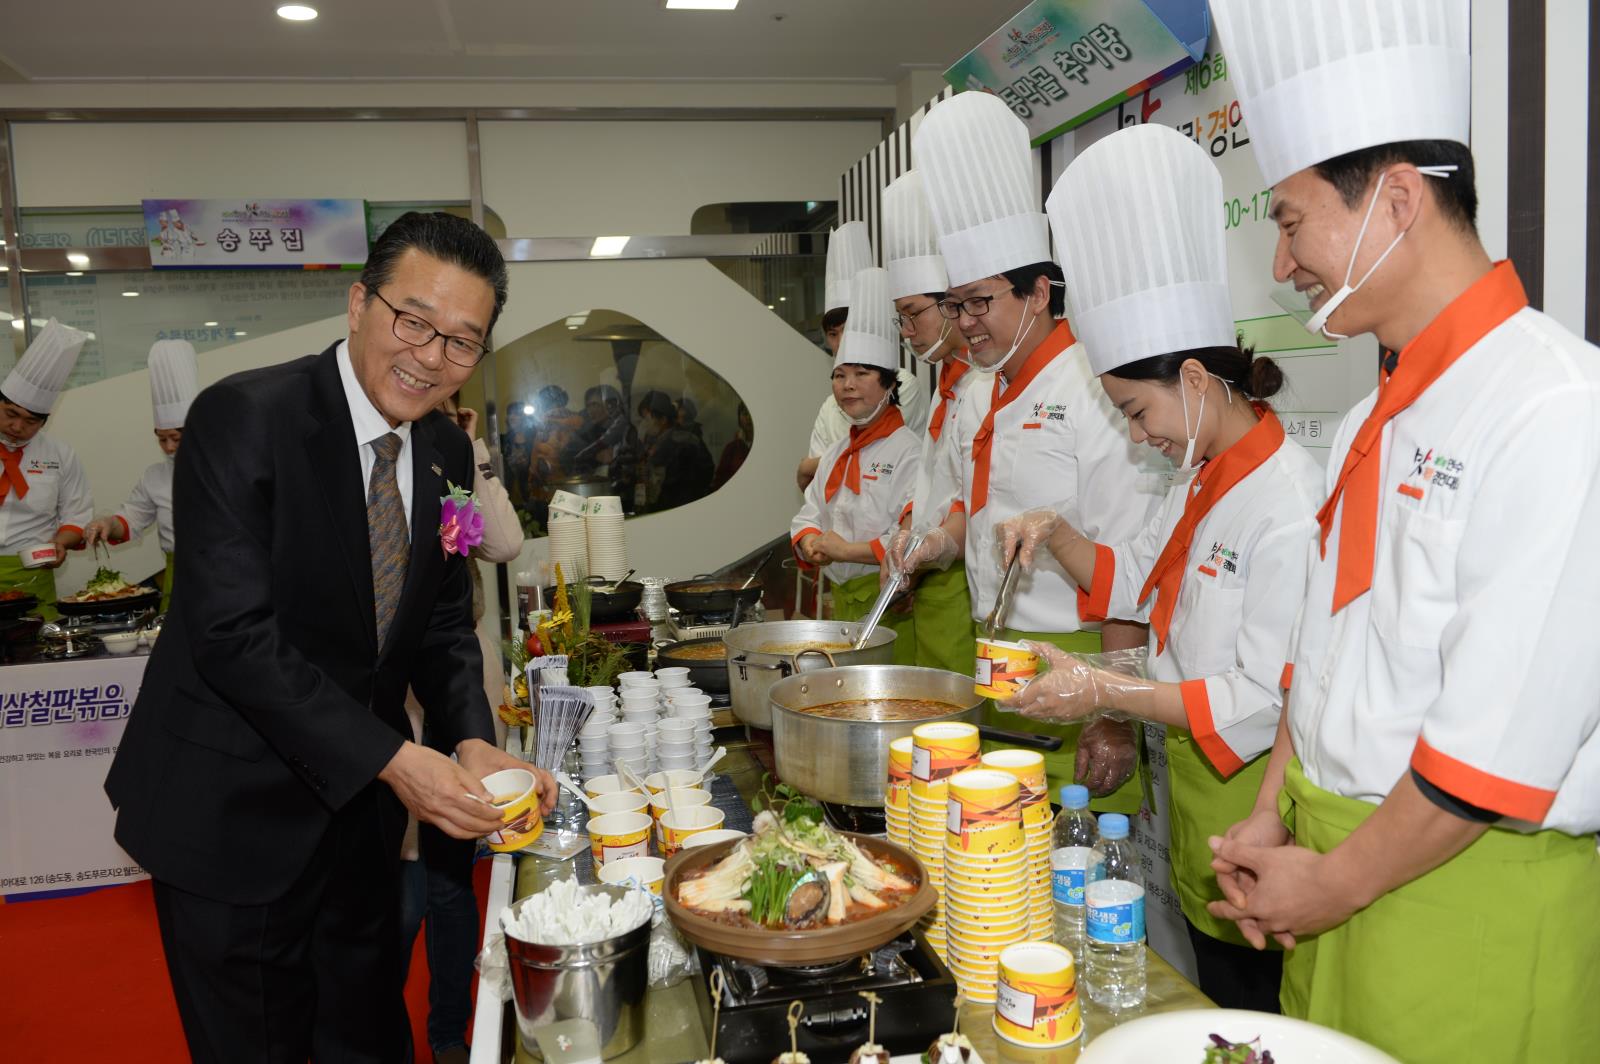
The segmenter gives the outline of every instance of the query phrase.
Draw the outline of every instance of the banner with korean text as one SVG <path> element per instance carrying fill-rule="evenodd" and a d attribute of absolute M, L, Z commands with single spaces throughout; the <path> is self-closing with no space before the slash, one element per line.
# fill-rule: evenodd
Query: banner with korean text
<path fill-rule="evenodd" d="M 300 267 L 305 269 L 355 267 L 364 263 L 368 251 L 365 201 L 357 199 L 283 200 L 198 199 L 143 200 L 143 210 L 152 266 L 156 268 L 205 268 Z"/>
<path fill-rule="evenodd" d="M 10 665 L 0 669 L 0 894 L 8 895 L 99 886 L 146 878 L 145 872 L 112 840 L 114 814 L 102 787 L 142 680 L 147 657 L 139 654 L 65 662 Z"/>

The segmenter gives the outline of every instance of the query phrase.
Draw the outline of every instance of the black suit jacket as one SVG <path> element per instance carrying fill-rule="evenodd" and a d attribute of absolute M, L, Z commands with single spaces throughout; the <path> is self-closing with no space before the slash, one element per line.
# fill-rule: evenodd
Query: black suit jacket
<path fill-rule="evenodd" d="M 440 748 L 471 737 L 494 741 L 471 610 L 472 585 L 465 558 L 443 555 L 437 534 L 444 483 L 472 484 L 471 443 L 449 419 L 435 412 L 413 424 L 411 552 L 406 582 L 386 646 L 377 646 L 365 495 L 351 418 L 332 346 L 321 354 L 228 378 L 202 391 L 188 413 L 174 481 L 177 593 L 105 785 L 117 813 L 116 840 L 155 877 L 191 893 L 237 904 L 260 904 L 280 897 L 304 869 L 333 816 L 376 777 L 410 733 L 402 704 L 408 685 L 416 690 Z M 405 814 L 385 786 L 383 794 L 397 853 Z"/>

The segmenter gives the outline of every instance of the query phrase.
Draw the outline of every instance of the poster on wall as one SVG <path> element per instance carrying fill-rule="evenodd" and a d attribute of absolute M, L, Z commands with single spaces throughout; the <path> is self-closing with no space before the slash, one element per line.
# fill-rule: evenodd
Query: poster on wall
<path fill-rule="evenodd" d="M 1209 10 L 1204 0 L 1034 0 L 945 72 L 945 79 L 959 91 L 987 91 L 999 96 L 1027 125 L 1033 145 L 1050 140 L 1185 70 L 1197 62 L 1209 36 Z"/>
<path fill-rule="evenodd" d="M 148 199 L 141 202 L 153 268 L 297 267 L 306 269 L 356 267 L 365 261 L 368 249 L 365 201 L 357 199 L 267 200 L 217 199 Z"/>
<path fill-rule="evenodd" d="M 12 895 L 109 885 L 146 878 L 146 873 L 113 840 L 114 814 L 102 786 L 120 741 L 148 659 L 139 655 L 57 663 L 19 664 L 0 669 L 0 894 Z"/>

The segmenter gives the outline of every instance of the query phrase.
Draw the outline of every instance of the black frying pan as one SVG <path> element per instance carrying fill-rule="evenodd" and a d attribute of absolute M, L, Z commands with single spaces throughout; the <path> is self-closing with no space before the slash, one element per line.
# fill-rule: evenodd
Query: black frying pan
<path fill-rule="evenodd" d="M 612 623 L 634 620 L 643 595 L 643 584 L 636 581 L 629 581 L 618 584 L 614 591 L 602 591 L 598 589 L 611 587 L 611 581 L 592 576 L 588 583 L 595 589 L 591 594 L 590 623 Z M 555 600 L 555 585 L 543 588 L 544 603 L 547 609 L 552 608 Z M 569 597 L 575 590 L 575 585 L 568 583 Z"/>

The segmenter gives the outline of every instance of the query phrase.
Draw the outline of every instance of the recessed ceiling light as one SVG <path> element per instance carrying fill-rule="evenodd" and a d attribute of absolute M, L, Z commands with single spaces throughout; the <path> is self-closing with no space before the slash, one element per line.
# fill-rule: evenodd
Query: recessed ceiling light
<path fill-rule="evenodd" d="M 80 277 L 84 275 L 82 271 L 67 271 L 64 276 L 71 277 Z"/>
<path fill-rule="evenodd" d="M 522 407 L 522 414 L 525 416 L 533 416 L 535 412 L 535 409 L 533 405 L 524 403 Z"/>
<path fill-rule="evenodd" d="M 602 236 L 596 238 L 591 248 L 590 257 L 614 257 L 620 255 L 630 240 L 629 236 Z"/>
<path fill-rule="evenodd" d="M 277 7 L 276 12 L 279 17 L 289 21 L 303 22 L 313 20 L 318 17 L 318 11 L 311 6 L 299 4 L 284 4 Z"/>
<path fill-rule="evenodd" d="M 778 297 L 780 302 L 783 301 L 787 301 L 787 296 L 782 296 Z"/>
<path fill-rule="evenodd" d="M 236 337 L 241 337 L 246 336 L 249 334 L 242 330 L 237 330 L 232 334 Z"/>
<path fill-rule="evenodd" d="M 75 253 L 68 253 L 66 257 L 68 262 L 73 266 L 84 267 L 89 264 L 89 258 L 86 254 L 73 252 Z"/>
<path fill-rule="evenodd" d="M 665 0 L 665 8 L 669 10 L 732 10 L 736 8 L 739 0 Z"/>
<path fill-rule="evenodd" d="M 202 324 L 206 327 L 216 327 L 220 324 L 218 321 L 207 321 Z"/>
<path fill-rule="evenodd" d="M 138 291 L 128 290 L 121 293 L 123 297 L 137 297 L 141 294 Z"/>
<path fill-rule="evenodd" d="M 767 309 L 771 310 L 775 310 L 776 308 L 774 304 L 767 304 Z"/>

